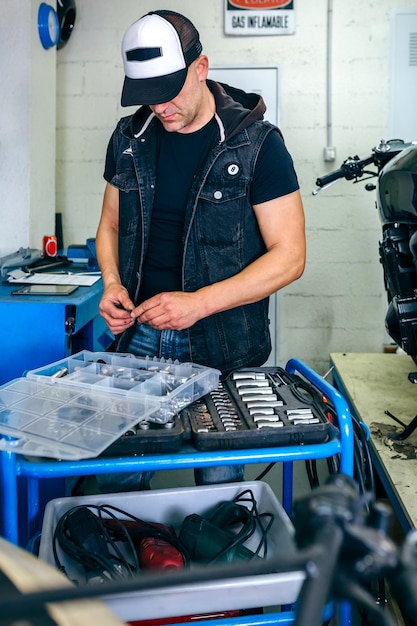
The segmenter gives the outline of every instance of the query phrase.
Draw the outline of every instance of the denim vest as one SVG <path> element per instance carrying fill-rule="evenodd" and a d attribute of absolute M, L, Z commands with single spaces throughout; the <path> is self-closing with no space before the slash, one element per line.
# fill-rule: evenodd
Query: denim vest
<path fill-rule="evenodd" d="M 216 142 L 193 184 L 187 208 L 183 234 L 184 248 L 182 270 L 183 291 L 193 292 L 204 286 L 221 281 L 236 274 L 267 251 L 266 250 L 249 197 L 250 186 L 257 156 L 268 132 L 278 131 L 270 122 L 260 121 L 252 124 L 225 141 Z M 116 159 L 116 173 L 110 183 L 119 189 L 119 263 L 121 280 L 126 287 L 132 300 L 137 303 L 144 257 L 148 242 L 154 193 L 159 123 L 154 119 L 148 119 L 141 131 L 132 137 L 129 127 L 129 118 L 123 118 L 114 132 L 111 145 Z M 224 375 L 238 368 L 261 366 L 267 359 L 271 350 L 268 313 L 269 297 L 258 302 L 234 308 L 202 319 L 188 329 L 191 358 L 193 362 L 220 369 Z M 132 329 L 117 338 L 116 349 L 123 352 L 129 343 Z"/>

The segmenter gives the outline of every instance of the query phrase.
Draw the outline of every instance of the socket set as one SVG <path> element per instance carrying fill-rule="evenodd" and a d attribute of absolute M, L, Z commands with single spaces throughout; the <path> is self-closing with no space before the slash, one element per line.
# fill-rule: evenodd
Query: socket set
<path fill-rule="evenodd" d="M 332 428 L 333 408 L 317 389 L 298 375 L 287 373 L 283 368 L 275 367 L 244 368 L 233 372 L 224 380 L 219 382 L 218 388 L 195 402 L 182 411 L 190 423 L 192 440 L 195 447 L 200 450 L 266 447 L 320 443 L 326 441 Z"/>

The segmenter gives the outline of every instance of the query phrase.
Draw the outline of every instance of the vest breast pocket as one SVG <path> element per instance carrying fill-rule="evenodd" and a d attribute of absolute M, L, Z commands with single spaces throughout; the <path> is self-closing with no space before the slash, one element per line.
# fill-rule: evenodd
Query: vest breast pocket
<path fill-rule="evenodd" d="M 248 199 L 248 186 L 242 181 L 232 184 L 212 184 L 204 189 L 200 195 L 196 217 L 197 230 L 200 241 L 210 245 L 224 247 L 231 246 L 241 239 L 245 212 L 251 209 Z"/>

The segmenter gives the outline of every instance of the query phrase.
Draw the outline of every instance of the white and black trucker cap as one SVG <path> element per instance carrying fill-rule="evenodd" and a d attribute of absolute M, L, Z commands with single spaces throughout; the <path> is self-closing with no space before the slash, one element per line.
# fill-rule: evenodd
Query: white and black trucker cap
<path fill-rule="evenodd" d="M 132 24 L 125 33 L 122 42 L 122 53 L 125 75 L 121 101 L 122 106 L 150 104 L 157 104 L 168 102 L 177 96 L 185 82 L 189 65 L 201 55 L 202 47 L 199 38 L 199 33 L 192 23 L 184 15 L 168 10 L 158 10 L 147 14 Z"/>

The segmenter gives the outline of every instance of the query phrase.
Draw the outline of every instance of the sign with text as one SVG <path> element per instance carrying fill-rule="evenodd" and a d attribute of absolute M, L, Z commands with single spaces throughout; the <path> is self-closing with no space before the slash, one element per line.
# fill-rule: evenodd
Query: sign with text
<path fill-rule="evenodd" d="M 294 5 L 295 0 L 225 0 L 225 33 L 231 35 L 285 35 L 294 34 L 295 30 Z"/>

